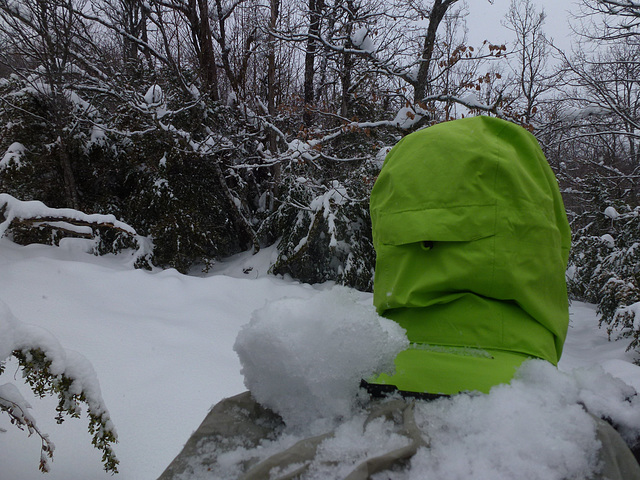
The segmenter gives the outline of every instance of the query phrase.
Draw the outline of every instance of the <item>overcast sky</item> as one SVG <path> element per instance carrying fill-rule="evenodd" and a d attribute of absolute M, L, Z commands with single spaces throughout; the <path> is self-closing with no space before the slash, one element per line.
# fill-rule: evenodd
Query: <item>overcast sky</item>
<path fill-rule="evenodd" d="M 513 38 L 512 33 L 501 25 L 510 4 L 510 0 L 495 0 L 491 3 L 487 0 L 468 0 L 469 14 L 467 18 L 469 44 L 479 46 L 485 39 L 494 44 L 509 42 Z M 539 0 L 534 3 L 539 7 L 543 7 L 547 15 L 544 28 L 545 34 L 554 39 L 554 43 L 560 48 L 566 51 L 570 51 L 572 33 L 567 22 L 571 11 L 576 11 L 576 0 Z"/>

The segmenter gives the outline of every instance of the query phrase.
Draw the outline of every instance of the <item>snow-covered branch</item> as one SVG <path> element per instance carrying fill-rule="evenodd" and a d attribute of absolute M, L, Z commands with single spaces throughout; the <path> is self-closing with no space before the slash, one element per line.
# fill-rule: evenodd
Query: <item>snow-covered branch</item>
<path fill-rule="evenodd" d="M 135 230 L 124 222 L 118 221 L 113 215 L 87 214 L 70 208 L 51 208 L 39 201 L 21 201 L 3 192 L 0 196 L 0 237 L 4 236 L 11 227 L 20 224 L 36 227 L 45 226 L 62 230 L 77 236 L 91 238 L 95 229 L 101 227 L 113 229 L 134 237 L 138 236 Z"/>
<path fill-rule="evenodd" d="M 99 229 L 108 229 L 125 235 L 137 245 L 137 250 L 134 255 L 136 260 L 148 254 L 149 241 L 141 236 L 129 225 L 116 219 L 114 215 L 86 214 L 77 210 L 66 208 L 51 208 L 39 201 L 21 201 L 4 192 L 0 196 L 0 238 L 12 229 L 17 227 L 36 228 L 44 227 L 71 236 L 90 239 L 97 238 Z"/>
<path fill-rule="evenodd" d="M 89 421 L 89 431 L 93 435 L 92 444 L 103 453 L 102 461 L 107 472 L 117 473 L 118 460 L 111 446 L 117 442 L 117 434 L 103 399 L 95 371 L 87 359 L 78 353 L 65 350 L 51 334 L 37 327 L 21 323 L 13 315 L 4 303 L 0 301 L 0 375 L 4 370 L 4 362 L 11 357 L 15 358 L 23 372 L 23 378 L 37 396 L 53 395 L 58 397 L 59 401 L 56 418 L 61 423 L 66 416 L 77 417 L 81 414 L 81 403 L 86 404 Z M 30 435 L 36 433 L 42 440 L 40 464 L 41 471 L 45 472 L 49 470 L 48 460 L 52 458 L 55 447 L 48 437 L 37 428 L 35 419 L 28 412 L 30 406 L 13 383 L 0 384 L 0 411 L 5 412 L 10 416 L 12 423 L 21 429 L 26 429 Z"/>

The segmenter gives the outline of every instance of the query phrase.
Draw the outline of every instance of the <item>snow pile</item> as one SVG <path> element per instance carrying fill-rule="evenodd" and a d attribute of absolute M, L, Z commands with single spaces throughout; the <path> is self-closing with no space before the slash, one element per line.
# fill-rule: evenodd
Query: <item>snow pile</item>
<path fill-rule="evenodd" d="M 470 478 L 503 479 L 587 479 L 597 468 L 600 444 L 596 437 L 594 420 L 578 403 L 581 391 L 575 379 L 558 371 L 548 363 L 538 360 L 525 362 L 519 373 L 519 377 L 510 384 L 494 387 L 489 395 L 459 395 L 450 399 L 434 402 L 421 402 L 416 409 L 417 425 L 431 441 L 430 448 L 420 450 L 413 459 L 406 475 L 395 477 L 400 480 L 426 478 L 466 479 Z M 607 397 L 611 399 L 616 393 L 608 392 Z M 598 385 L 590 385 L 594 392 L 598 389 Z"/>
<path fill-rule="evenodd" d="M 578 390 L 578 401 L 586 407 L 589 412 L 599 417 L 608 419 L 621 434 L 627 443 L 632 445 L 640 439 L 640 397 L 632 386 L 604 371 L 602 367 L 598 366 L 590 368 L 581 368 L 573 371 L 571 380 Z"/>
<path fill-rule="evenodd" d="M 251 322 L 243 327 L 239 333 L 234 348 L 242 363 L 246 386 L 260 403 L 281 415 L 287 424 L 293 427 L 307 425 L 318 419 L 330 419 L 350 414 L 358 392 L 360 380 L 376 372 L 392 372 L 395 355 L 409 345 L 404 332 L 396 323 L 379 317 L 372 306 L 359 305 L 352 290 L 336 287 L 307 298 L 288 298 L 277 300 L 254 312 Z"/>
<path fill-rule="evenodd" d="M 488 395 L 469 393 L 432 401 L 415 401 L 413 417 L 423 444 L 404 466 L 393 471 L 393 480 L 421 480 L 427 478 L 444 478 L 452 480 L 485 479 L 497 480 L 524 479 L 566 480 L 590 478 L 599 471 L 599 452 L 601 445 L 597 438 L 594 418 L 586 411 L 628 421 L 629 433 L 639 431 L 638 404 L 625 398 L 633 390 L 596 367 L 566 374 L 544 361 L 532 360 L 524 363 L 516 379 L 509 385 L 495 386 Z M 320 439 L 313 458 L 288 465 L 282 457 L 269 477 L 281 479 L 299 468 L 303 473 L 298 478 L 309 480 L 344 479 L 365 461 L 408 446 L 412 441 L 402 426 L 407 410 L 400 404 L 395 411 L 400 415 L 371 415 L 381 405 L 373 404 L 370 410 L 361 409 L 344 418 L 335 429 Z M 305 438 L 300 430 L 287 425 L 276 439 L 265 441 L 252 450 L 242 447 L 220 454 L 211 470 L 199 472 L 191 478 L 239 478 L 248 462 L 264 460 L 287 449 Z M 382 472 L 370 478 L 389 479 L 389 473 Z M 313 412 L 306 411 L 306 422 L 313 422 Z M 285 398 L 291 391 L 281 391 L 280 395 Z M 306 439 L 310 445 L 316 439 Z M 289 381 L 295 381 L 284 372 Z M 329 348 L 327 354 L 335 353 Z M 280 377 L 278 385 L 284 384 Z"/>

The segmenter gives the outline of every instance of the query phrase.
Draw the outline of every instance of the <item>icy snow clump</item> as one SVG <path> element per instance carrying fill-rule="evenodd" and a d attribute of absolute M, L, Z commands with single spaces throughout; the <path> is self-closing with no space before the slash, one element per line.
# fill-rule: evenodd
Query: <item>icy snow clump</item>
<path fill-rule="evenodd" d="M 342 286 L 314 294 L 311 298 L 286 298 L 269 303 L 263 308 L 255 311 L 250 322 L 239 331 L 234 348 L 240 359 L 246 386 L 258 402 L 280 414 L 288 426 L 302 426 L 318 419 L 331 419 L 350 414 L 359 390 L 360 380 L 376 372 L 392 372 L 394 357 L 409 345 L 404 330 L 396 323 L 378 316 L 373 307 L 359 304 L 355 293 Z"/>

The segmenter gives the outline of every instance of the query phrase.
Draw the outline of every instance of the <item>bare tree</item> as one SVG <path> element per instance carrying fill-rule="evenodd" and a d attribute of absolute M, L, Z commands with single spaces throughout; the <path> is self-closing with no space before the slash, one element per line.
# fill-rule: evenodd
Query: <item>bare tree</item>
<path fill-rule="evenodd" d="M 69 144 L 70 139 L 69 130 L 74 128 L 70 113 L 72 107 L 66 93 L 67 85 L 75 73 L 72 67 L 79 36 L 86 28 L 75 14 L 76 9 L 82 7 L 72 0 L 28 0 L 18 4 L 8 0 L 0 0 L 0 29 L 11 42 L 5 52 L 19 52 L 33 68 L 31 77 L 34 89 L 43 95 L 43 101 L 49 105 L 43 112 L 46 116 L 42 118 L 54 132 L 57 137 L 54 149 L 63 180 L 66 205 L 78 209 L 80 204 L 72 162 Z"/>
<path fill-rule="evenodd" d="M 438 29 L 447 12 L 458 0 L 435 0 L 429 12 L 429 21 L 420 58 L 420 62 L 415 80 L 411 82 L 414 88 L 414 102 L 417 103 L 423 100 L 425 96 L 433 93 L 430 87 L 430 71 L 433 59 L 433 55 L 437 37 L 436 37 Z"/>
<path fill-rule="evenodd" d="M 517 98 L 516 102 L 521 110 L 522 119 L 523 123 L 530 125 L 537 111 L 542 97 L 554 87 L 553 79 L 556 75 L 547 71 L 547 65 L 549 54 L 549 42 L 543 31 L 546 15 L 543 9 L 537 11 L 535 6 L 531 0 L 518 1 L 512 0 L 504 25 L 515 34 L 514 52 L 510 64 L 515 75 L 514 83 L 516 91 L 512 94 Z"/>
<path fill-rule="evenodd" d="M 214 100 L 218 100 L 219 94 L 216 60 L 214 52 L 212 31 L 210 23 L 210 18 L 208 0 L 154 0 L 157 5 L 180 13 L 187 22 L 190 41 L 198 62 L 198 71 L 204 88 Z M 156 24 L 162 30 L 164 36 L 166 27 L 158 12 Z"/>
<path fill-rule="evenodd" d="M 637 37 L 640 33 L 640 4 L 634 0 L 583 0 L 583 9 L 586 16 L 595 16 L 597 18 L 592 26 L 598 25 L 597 29 L 590 29 L 590 31 L 581 31 L 580 33 L 596 39 L 612 41 L 630 37 Z"/>

